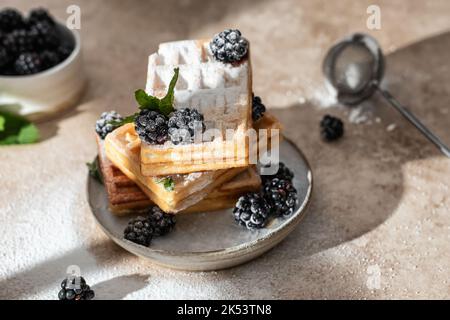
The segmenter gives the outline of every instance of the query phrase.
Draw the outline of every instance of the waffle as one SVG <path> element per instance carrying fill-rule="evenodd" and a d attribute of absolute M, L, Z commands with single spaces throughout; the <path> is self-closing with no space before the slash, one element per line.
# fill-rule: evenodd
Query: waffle
<path fill-rule="evenodd" d="M 180 71 L 175 91 L 174 108 L 186 107 L 198 109 L 204 116 L 206 129 L 214 129 L 214 135 L 202 141 L 181 145 L 175 145 L 170 142 L 160 145 L 142 144 L 141 153 L 141 166 L 142 174 L 147 176 L 162 175 L 173 173 L 185 173 L 249 166 L 248 147 L 246 132 L 251 126 L 252 78 L 250 59 L 246 58 L 238 64 L 226 64 L 216 61 L 209 50 L 209 41 L 193 40 L 164 43 L 159 46 L 158 53 L 150 54 L 146 90 L 148 94 L 159 97 L 164 96 L 173 74 L 174 67 L 179 67 Z"/>
<path fill-rule="evenodd" d="M 152 204 L 152 202 L 147 195 L 143 193 L 139 187 L 116 167 L 112 163 L 106 156 L 104 148 L 104 142 L 97 135 L 98 155 L 100 168 L 108 197 L 109 207 L 111 211 L 118 214 L 122 214 L 137 210 L 146 208 Z"/>
<path fill-rule="evenodd" d="M 179 175 L 179 174 L 168 176 L 174 181 L 174 189 L 170 191 L 165 188 L 161 177 L 142 176 L 140 169 L 140 140 L 135 131 L 133 124 L 126 124 L 107 135 L 104 145 L 107 158 L 129 178 L 139 186 L 153 202 L 166 212 L 176 213 L 193 205 L 201 200 L 216 187 L 221 185 L 247 169 L 247 167 L 238 167 L 236 168 L 186 174 Z"/>
<path fill-rule="evenodd" d="M 122 215 L 138 211 L 145 209 L 154 204 L 147 195 L 153 192 L 143 185 L 142 189 L 118 169 L 113 164 L 106 156 L 102 140 L 97 139 L 100 166 L 108 197 L 110 211 L 116 215 Z M 207 197 L 196 204 L 182 211 L 184 213 L 212 211 L 233 207 L 240 195 L 249 192 L 258 190 L 261 184 L 261 180 L 254 167 L 250 167 L 245 171 L 239 174 L 231 180 L 213 190 Z M 147 188 L 146 192 L 142 191 Z"/>

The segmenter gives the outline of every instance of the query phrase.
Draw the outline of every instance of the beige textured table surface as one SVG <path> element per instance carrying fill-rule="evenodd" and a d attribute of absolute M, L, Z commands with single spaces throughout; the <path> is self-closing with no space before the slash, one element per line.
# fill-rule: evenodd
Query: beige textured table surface
<path fill-rule="evenodd" d="M 0 149 L 0 298 L 55 299 L 67 266 L 77 263 L 100 299 L 143 298 L 357 298 L 450 298 L 450 161 L 439 154 L 422 136 L 381 101 L 376 99 L 354 112 L 342 107 L 326 109 L 320 67 L 325 51 L 335 40 L 353 31 L 368 32 L 377 37 L 388 55 L 387 83 L 396 96 L 413 110 L 450 144 L 450 62 L 450 1 L 376 1 L 381 6 L 382 29 L 369 32 L 366 28 L 366 8 L 372 1 L 188 1 L 0 1 L 0 4 L 26 9 L 40 5 L 48 6 L 57 17 L 65 19 L 67 5 L 75 3 L 81 7 L 83 49 L 89 86 L 81 105 L 55 120 L 41 124 L 42 142 L 29 146 L 17 146 Z M 312 203 L 304 221 L 285 241 L 265 255 L 245 265 L 224 271 L 201 273 L 180 272 L 157 267 L 124 251 L 112 243 L 94 223 L 86 199 L 86 162 L 94 157 L 96 150 L 92 132 L 95 119 L 102 110 L 114 109 L 126 113 L 134 107 L 132 91 L 145 85 L 147 57 L 163 41 L 207 37 L 228 26 L 239 27 L 252 43 L 254 90 L 285 124 L 287 136 L 294 140 L 311 162 L 316 182 Z M 318 123 L 325 112 L 344 118 L 346 128 L 345 137 L 336 144 L 325 144 L 319 139 Z M 369 285 L 374 284 L 379 270 L 380 288 Z"/>

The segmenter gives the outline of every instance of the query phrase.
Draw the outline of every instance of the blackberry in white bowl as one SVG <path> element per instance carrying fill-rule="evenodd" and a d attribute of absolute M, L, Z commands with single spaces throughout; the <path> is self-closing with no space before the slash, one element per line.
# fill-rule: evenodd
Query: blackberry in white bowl
<path fill-rule="evenodd" d="M 48 11 L 42 8 L 31 10 L 27 17 L 14 9 L 8 8 L 0 11 L 0 86 L 2 90 L 0 97 L 0 105 L 18 105 L 18 112 L 32 120 L 38 120 L 74 105 L 81 94 L 85 84 L 80 51 L 80 38 L 76 31 L 70 30 L 64 25 L 53 18 Z"/>

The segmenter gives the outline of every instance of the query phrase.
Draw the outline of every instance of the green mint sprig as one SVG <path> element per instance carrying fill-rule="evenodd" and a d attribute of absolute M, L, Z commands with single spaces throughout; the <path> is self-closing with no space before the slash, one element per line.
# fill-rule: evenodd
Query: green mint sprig
<path fill-rule="evenodd" d="M 139 106 L 139 111 L 146 110 L 153 110 L 158 111 L 163 115 L 167 116 L 175 110 L 173 106 L 174 98 L 174 94 L 175 86 L 177 82 L 179 74 L 179 68 L 174 68 L 174 74 L 169 85 L 167 94 L 161 99 L 147 94 L 144 90 L 140 89 L 135 91 L 135 99 Z M 119 121 L 113 121 L 109 123 L 118 127 L 128 123 L 133 123 L 139 114 L 140 113 L 135 113 Z"/>
<path fill-rule="evenodd" d="M 14 113 L 7 111 L 0 105 L 0 145 L 28 144 L 34 143 L 39 140 L 39 132 L 38 128 L 24 117 Z"/>
<path fill-rule="evenodd" d="M 103 184 L 103 177 L 100 170 L 99 165 L 99 161 L 97 156 L 94 161 L 90 163 L 86 163 L 87 166 L 89 171 L 89 175 L 100 183 Z"/>
<path fill-rule="evenodd" d="M 171 177 L 164 177 L 166 178 L 162 178 L 158 180 L 157 179 L 157 183 L 163 184 L 164 188 L 168 191 L 170 192 L 174 190 L 175 186 L 175 183 Z"/>

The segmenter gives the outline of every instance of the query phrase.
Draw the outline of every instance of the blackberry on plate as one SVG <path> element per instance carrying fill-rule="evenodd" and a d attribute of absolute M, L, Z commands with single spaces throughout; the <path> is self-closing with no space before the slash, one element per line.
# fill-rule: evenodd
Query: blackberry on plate
<path fill-rule="evenodd" d="M 0 11 L 0 30 L 6 32 L 10 32 L 16 29 L 22 28 L 24 25 L 24 20 L 21 13 L 17 10 L 12 8 L 7 8 Z"/>
<path fill-rule="evenodd" d="M 240 224 L 250 229 L 255 229 L 264 227 L 266 224 L 270 214 L 270 207 L 262 195 L 258 193 L 249 193 L 244 195 L 239 198 L 233 211 L 234 219 Z"/>
<path fill-rule="evenodd" d="M 261 98 L 258 96 L 254 96 L 253 94 L 252 107 L 252 117 L 253 121 L 256 121 L 263 117 L 264 113 L 265 113 L 266 109 L 265 105 L 263 104 Z"/>
<path fill-rule="evenodd" d="M 14 67 L 16 74 L 21 75 L 28 75 L 37 73 L 43 70 L 44 66 L 44 64 L 39 54 L 35 53 L 24 53 L 19 55 L 19 56 L 15 62 Z"/>
<path fill-rule="evenodd" d="M 124 232 L 124 238 L 135 243 L 145 246 L 149 246 L 153 235 L 154 231 L 149 219 L 140 216 L 129 221 L 127 226 Z"/>
<path fill-rule="evenodd" d="M 30 27 L 30 34 L 34 39 L 35 44 L 37 48 L 42 49 L 56 49 L 60 44 L 60 36 L 56 27 L 45 21 L 41 21 L 34 24 Z"/>
<path fill-rule="evenodd" d="M 94 298 L 95 294 L 93 290 L 92 291 L 89 285 L 88 285 L 83 277 L 73 277 L 69 283 L 67 278 L 62 281 L 61 285 L 61 289 L 58 294 L 59 300 L 78 301 L 76 300 L 90 300 Z"/>
<path fill-rule="evenodd" d="M 241 32 L 236 29 L 227 29 L 214 36 L 214 37 L 210 43 L 210 48 L 215 58 L 220 61 L 227 63 L 230 63 L 239 61 L 247 54 L 248 50 L 248 42 L 245 38 L 241 36 Z"/>
<path fill-rule="evenodd" d="M 104 112 L 102 113 L 100 118 L 96 122 L 95 129 L 98 135 L 103 139 L 111 132 L 117 128 L 114 124 L 110 123 L 114 121 L 119 121 L 123 120 L 122 116 L 115 111 L 110 111 L 108 112 Z"/>
<path fill-rule="evenodd" d="M 42 8 L 39 8 L 31 10 L 28 19 L 28 23 L 31 24 L 35 24 L 41 22 L 45 22 L 50 24 L 51 25 L 55 25 L 55 22 L 53 18 L 46 9 Z"/>
<path fill-rule="evenodd" d="M 153 229 L 153 236 L 160 236 L 164 235 L 168 233 L 172 230 L 175 225 L 176 221 L 174 214 L 168 214 L 164 212 L 157 206 L 154 206 L 149 209 L 149 214 L 148 219 Z"/>
<path fill-rule="evenodd" d="M 338 118 L 329 115 L 325 115 L 323 119 L 322 119 L 320 123 L 321 131 L 321 137 L 327 141 L 331 141 L 339 139 L 343 134 L 344 132 L 344 126 L 342 121 Z"/>
<path fill-rule="evenodd" d="M 142 140 L 150 144 L 162 144 L 167 141 L 168 137 L 168 122 L 166 117 L 162 114 L 156 111 L 146 109 L 141 111 L 135 120 L 135 127 L 136 131 L 141 139 Z"/>
<path fill-rule="evenodd" d="M 294 174 L 283 162 L 279 162 L 278 172 L 273 175 L 261 175 L 261 178 L 264 184 L 269 181 L 269 183 L 272 179 L 277 178 L 279 179 L 291 181 L 293 179 L 294 175 Z"/>
<path fill-rule="evenodd" d="M 290 180 L 285 180 L 277 178 L 273 178 L 273 179 L 265 183 L 263 191 L 266 200 L 271 208 L 271 213 L 277 216 L 287 216 L 293 213 L 295 209 L 297 202 L 298 197 L 297 195 L 297 191 Z"/>
<path fill-rule="evenodd" d="M 171 113 L 168 122 L 168 133 L 171 141 L 176 145 L 182 143 L 192 143 L 194 140 L 195 134 L 203 133 L 205 130 L 204 117 L 197 109 L 182 108 Z"/>
<path fill-rule="evenodd" d="M 34 35 L 29 32 L 28 30 L 24 29 L 17 29 L 8 34 L 4 36 L 3 41 L 3 45 L 8 51 L 11 55 L 16 56 L 22 53 L 35 51 L 35 44 L 36 44 Z"/>

